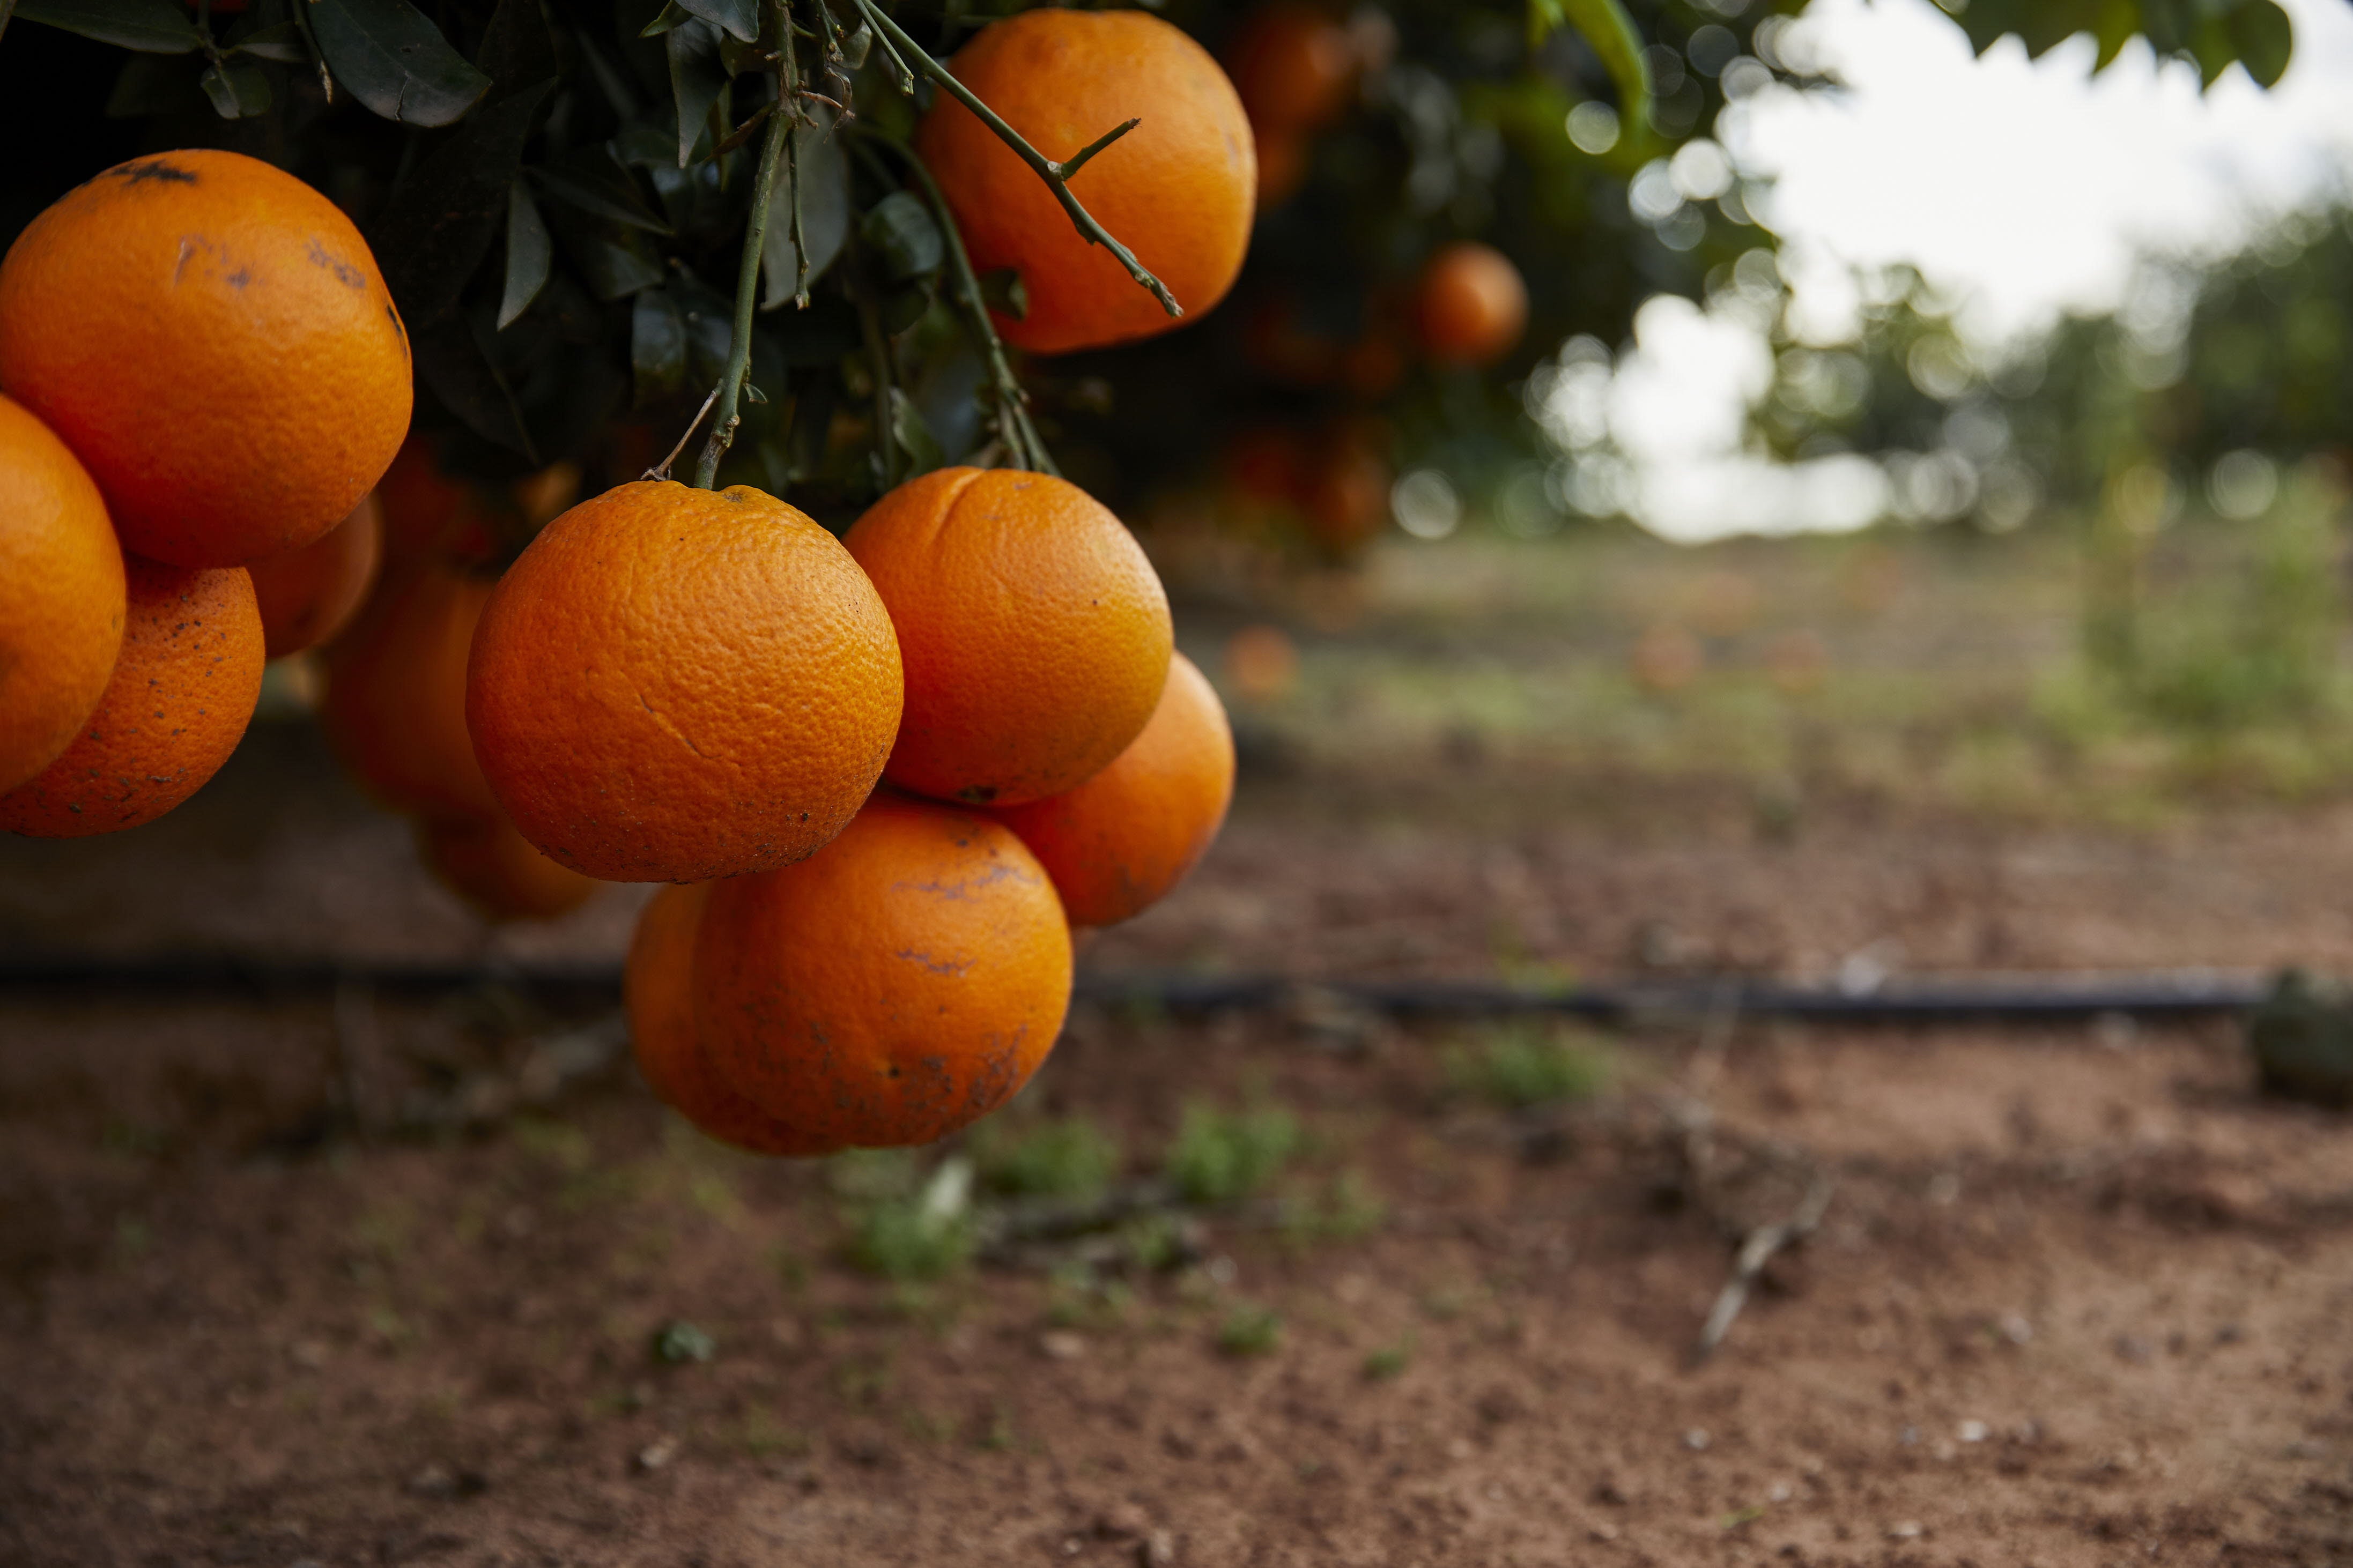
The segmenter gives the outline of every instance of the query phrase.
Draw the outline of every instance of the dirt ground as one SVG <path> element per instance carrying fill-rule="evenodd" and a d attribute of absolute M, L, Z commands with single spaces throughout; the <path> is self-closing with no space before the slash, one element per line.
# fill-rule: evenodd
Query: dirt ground
<path fill-rule="evenodd" d="M 859 1170 L 739 1159 L 688 1132 L 617 1062 L 523 1113 L 420 1141 L 329 1115 L 469 1071 L 511 1071 L 550 1038 L 606 1026 L 602 1004 L 488 988 L 447 997 L 0 992 L 0 1561 L 42 1564 L 1402 1563 L 2319 1563 L 2353 1561 L 2353 1140 L 2338 1117 L 2257 1099 L 2232 1026 L 1884 1030 L 1672 1020 L 1612 1040 L 1613 1086 L 1570 1108 L 1506 1112 L 1453 1090 L 1450 1061 L 1499 1026 L 1259 1012 L 1189 1017 L 1087 1008 L 1015 1113 L 1082 1116 L 1116 1135 L 1145 1175 L 1192 1101 L 1287 1107 L 1308 1141 L 1271 1199 L 1192 1216 L 1170 1268 L 1030 1252 L 920 1284 L 872 1277 L 846 1262 Z M 2353 817 L 2333 808 L 2221 816 L 2141 834 L 1920 817 L 1836 802 L 1764 829 L 1744 795 L 1588 792 L 1578 811 L 1504 775 L 1477 797 L 1440 776 L 1357 806 L 1331 782 L 1255 775 L 1214 858 L 1176 899 L 1087 953 L 1095 970 L 1450 975 L 1725 970 L 1817 978 L 1857 959 L 1900 970 L 2353 963 Z M 262 732 L 213 790 L 148 833 L 78 846 L 0 846 L 0 939 L 12 950 L 610 955 L 627 935 L 628 892 L 540 932 L 489 936 L 414 871 L 398 826 L 366 812 L 292 725 Z M 1812 1172 L 1835 1182 L 1822 1228 L 1776 1259 L 1712 1361 L 1689 1353 L 1743 1231 L 1789 1214 Z M 666 1360 L 650 1347 L 682 1322 L 708 1336 L 709 1359 Z M 1712 1112 L 1711 1162 L 1694 1167 L 1688 1120 Z"/>

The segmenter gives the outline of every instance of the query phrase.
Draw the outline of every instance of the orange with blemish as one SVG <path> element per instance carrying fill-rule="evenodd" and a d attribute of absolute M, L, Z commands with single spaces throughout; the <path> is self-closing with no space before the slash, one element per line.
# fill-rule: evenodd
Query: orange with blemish
<path fill-rule="evenodd" d="M 1058 1037 L 1071 994 L 1071 943 L 1065 915 L 1048 875 L 1011 830 L 974 812 L 880 794 L 831 844 L 797 866 L 714 885 L 703 911 L 693 959 L 696 1032 L 719 1079 L 810 1149 L 925 1144 L 970 1123 L 1005 1102 L 1028 1081 Z"/>
<path fill-rule="evenodd" d="M 259 695 L 264 660 L 262 626 L 249 576 L 241 567 L 195 571 L 130 557 L 124 559 L 127 614 L 121 650 L 103 694 L 83 730 L 45 770 L 0 799 L 0 829 L 42 837 L 78 837 L 139 826 L 178 805 L 208 782 L 242 739 Z"/>
<path fill-rule="evenodd" d="M 322 195 L 269 163 L 224 150 L 185 150 L 137 158 L 100 174 L 34 218 L 0 264 L 0 385 L 50 426 L 90 470 L 126 550 L 180 566 L 226 566 L 301 547 L 343 519 L 385 470 L 408 428 L 412 375 L 406 334 L 367 246 L 349 219 Z"/>

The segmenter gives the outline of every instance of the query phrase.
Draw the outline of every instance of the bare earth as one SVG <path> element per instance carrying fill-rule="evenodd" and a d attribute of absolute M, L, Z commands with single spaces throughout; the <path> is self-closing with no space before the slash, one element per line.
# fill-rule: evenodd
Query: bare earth
<path fill-rule="evenodd" d="M 1206 1215 L 1191 1263 L 1093 1278 L 999 1266 L 907 1287 L 849 1268 L 840 1172 L 735 1157 L 692 1136 L 617 1065 L 533 1113 L 436 1141 L 361 1140 L 333 1119 L 335 1016 L 328 999 L 22 992 L 0 1001 L 0 1560 L 40 1564 L 1493 1563 L 2316 1563 L 2353 1560 L 2353 1139 L 2336 1117 L 2256 1099 L 2231 1028 L 1859 1031 L 1743 1023 L 1694 1060 L 1699 1030 L 1672 1026 L 1620 1040 L 1617 1088 L 1572 1111 L 1512 1115 L 1449 1094 L 1442 1056 L 1474 1028 L 1268 1014 L 1175 1018 L 1083 1010 L 1027 1102 L 1095 1119 L 1147 1170 L 1188 1100 L 1285 1104 L 1311 1133 L 1279 1208 Z M 2161 838 L 1820 813 L 1792 835 L 1705 797 L 1535 831 L 1504 815 L 1352 813 L 1282 781 L 1254 784 L 1213 861 L 1170 903 L 1090 952 L 1098 967 L 1374 974 L 1625 973 L 1646 966 L 1820 975 L 1850 957 L 1936 969 L 2353 963 L 2348 819 L 2324 813 L 2211 820 Z M 401 832 L 341 791 L 299 730 L 265 735 L 198 804 L 148 833 L 79 847 L 0 846 L 0 939 L 16 949 L 611 954 L 627 934 L 630 894 L 530 936 L 489 938 L 409 866 Z M 534 1039 L 582 1021 L 497 989 L 447 998 L 345 999 L 344 1053 L 379 1104 L 456 1069 L 512 1068 Z M 1775 1261 L 1714 1360 L 1688 1356 L 1741 1231 L 1788 1213 L 1802 1166 L 1837 1181 L 1820 1233 Z M 1672 1110 L 1706 1101 L 1718 1161 L 1697 1181 Z M 681 1320 L 712 1337 L 712 1359 L 668 1365 L 649 1344 Z M 1350 1224 L 1282 1223 L 1328 1205 L 1338 1182 L 1378 1203 Z M 1262 1308 L 1281 1328 L 1241 1348 L 1229 1325 Z"/>

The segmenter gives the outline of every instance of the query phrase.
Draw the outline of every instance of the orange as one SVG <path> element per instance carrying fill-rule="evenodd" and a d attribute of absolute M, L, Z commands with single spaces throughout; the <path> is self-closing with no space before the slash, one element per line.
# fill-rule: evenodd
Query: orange
<path fill-rule="evenodd" d="M 384 557 L 387 563 L 427 558 L 468 563 L 488 562 L 497 552 L 490 510 L 474 487 L 441 473 L 429 437 L 412 435 L 399 450 L 375 490 L 382 515 Z"/>
<path fill-rule="evenodd" d="M 1144 732 L 1103 771 L 1071 791 L 998 814 L 1045 867 L 1073 925 L 1101 927 L 1129 919 L 1170 892 L 1205 853 L 1223 822 L 1233 791 L 1236 758 L 1231 731 L 1222 706 L 1206 677 L 1180 653 L 1173 657 L 1165 694 Z"/>
<path fill-rule="evenodd" d="M 307 544 L 345 517 L 384 472 L 406 432 L 412 405 L 408 339 L 370 252 L 354 226 L 323 195 L 272 165 L 225 150 L 189 150 L 139 158 L 100 173 L 34 218 L 0 264 L 0 384 L 49 425 L 91 471 L 126 550 L 185 566 L 227 566 Z"/>
<path fill-rule="evenodd" d="M 378 505 L 371 493 L 332 531 L 295 550 L 258 559 L 248 566 L 265 630 L 267 658 L 274 659 L 319 646 L 332 638 L 354 616 L 374 583 L 381 552 L 382 531 Z"/>
<path fill-rule="evenodd" d="M 1236 90 L 1251 124 L 1261 132 L 1307 132 L 1326 126 L 1346 111 L 1359 68 L 1358 52 L 1345 27 L 1318 6 L 1298 4 L 1275 4 L 1262 6 L 1241 25 L 1225 53 Z"/>
<path fill-rule="evenodd" d="M 323 653 L 326 686 L 319 709 L 320 722 L 342 762 L 367 793 L 393 810 L 431 818 L 486 819 L 500 816 L 500 807 L 477 761 L 465 720 L 466 669 L 475 629 L 491 591 L 491 581 L 440 563 L 413 563 L 390 568 L 352 625 Z"/>
<path fill-rule="evenodd" d="M 1250 625 L 1236 630 L 1229 639 L 1223 655 L 1229 683 L 1245 701 L 1270 702 L 1289 696 L 1298 685 L 1300 660 L 1295 644 L 1281 628 L 1267 625 Z"/>
<path fill-rule="evenodd" d="M 1011 830 L 972 812 L 880 794 L 830 845 L 799 865 L 714 886 L 704 910 L 693 962 L 696 1027 L 718 1077 L 812 1147 L 892 1146 L 929 1142 L 979 1119 L 1018 1092 L 1055 1043 L 1071 991 L 1071 945 L 1065 916 L 1048 875 Z"/>
<path fill-rule="evenodd" d="M 1391 476 L 1388 461 L 1378 445 L 1365 432 L 1343 426 L 1325 435 L 1304 476 L 1302 501 L 1311 532 L 1322 549 L 1337 557 L 1351 554 L 1370 542 L 1388 521 Z"/>
<path fill-rule="evenodd" d="M 1202 47 L 1172 25 L 1139 11 L 1089 12 L 1043 7 L 990 24 L 962 47 L 950 64 L 955 75 L 1047 159 L 1066 160 L 1125 121 L 1140 118 L 1137 127 L 1092 158 L 1070 181 L 1070 192 L 1172 292 L 1187 315 L 1172 319 L 1111 253 L 1081 236 L 1045 183 L 976 117 L 948 94 L 940 93 L 916 130 L 915 148 L 936 176 L 979 271 L 1011 268 L 1019 274 L 1029 304 L 1026 317 L 997 319 L 1006 341 L 1039 354 L 1100 347 L 1160 334 L 1216 306 L 1238 276 L 1251 231 L 1257 178 L 1250 127 L 1231 83 Z"/>
<path fill-rule="evenodd" d="M 796 1134 L 718 1079 L 702 1047 L 695 1018 L 694 952 L 712 883 L 669 885 L 659 889 L 641 912 L 628 952 L 625 975 L 625 1001 L 638 1067 L 657 1095 L 712 1138 L 756 1152 L 782 1155 L 828 1153 L 839 1145 Z"/>
<path fill-rule="evenodd" d="M 1231 488 L 1243 499 L 1263 504 L 1283 506 L 1295 504 L 1303 488 L 1303 477 L 1310 459 L 1299 433 L 1282 426 L 1254 424 L 1230 437 L 1224 452 L 1224 469 Z"/>
<path fill-rule="evenodd" d="M 0 793 L 15 788 L 55 762 L 90 718 L 109 684 L 123 634 L 126 604 L 123 560 L 97 488 L 73 454 L 38 420 L 12 400 L 0 396 Z"/>
<path fill-rule="evenodd" d="M 484 774 L 516 826 L 550 856 L 586 875 L 612 880 L 701 880 L 774 868 L 812 854 L 850 820 L 881 774 L 901 720 L 901 650 L 883 601 L 839 540 L 796 509 L 748 486 L 713 493 L 670 481 L 636 481 L 574 507 L 543 529 L 501 579 L 475 634 L 466 713 Z"/>
<path fill-rule="evenodd" d="M 127 612 L 120 653 L 103 694 L 83 730 L 46 769 L 0 799 L 0 829 L 45 837 L 78 837 L 138 826 L 172 810 L 210 780 L 244 735 L 259 695 L 264 657 L 260 618 L 248 575 L 242 568 L 190 570 L 129 556 L 124 559 Z"/>
<path fill-rule="evenodd" d="M 416 837 L 420 858 L 435 878 L 488 920 L 551 920 L 578 908 L 596 893 L 601 884 L 548 858 L 501 817 L 484 819 L 448 818 L 417 822 Z"/>
<path fill-rule="evenodd" d="M 1267 211 L 1282 206 L 1305 184 L 1312 164 L 1311 148 L 1305 138 L 1293 132 L 1253 127 L 1254 161 L 1256 167 L 1255 206 L 1258 211 Z"/>
<path fill-rule="evenodd" d="M 1475 242 L 1456 242 L 1441 247 L 1426 264 L 1416 284 L 1414 308 L 1422 344 L 1432 359 L 1443 363 L 1479 367 L 1497 360 L 1517 343 L 1527 323 L 1528 299 L 1521 273 L 1510 259 L 1491 247 Z"/>
<path fill-rule="evenodd" d="M 906 668 L 906 710 L 887 770 L 892 782 L 917 793 L 978 805 L 1008 805 L 1061 793 L 1107 765 L 1145 727 L 1165 686 L 1174 632 L 1165 591 L 1139 544 L 1112 512 L 1068 481 L 1028 471 L 956 468 L 934 471 L 896 488 L 868 510 L 843 538 L 898 626 Z"/>

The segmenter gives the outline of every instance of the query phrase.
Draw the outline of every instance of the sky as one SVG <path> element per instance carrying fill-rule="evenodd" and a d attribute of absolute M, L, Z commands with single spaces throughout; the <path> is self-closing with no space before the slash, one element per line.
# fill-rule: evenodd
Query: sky
<path fill-rule="evenodd" d="M 2194 68 L 2157 59 L 2140 40 L 2094 78 L 2091 39 L 2073 37 L 2031 62 L 2014 37 L 1975 58 L 1962 31 L 1926 0 L 1815 0 L 1780 42 L 1783 55 L 1810 55 L 1847 84 L 1835 95 L 1768 87 L 1734 104 L 1716 128 L 1736 166 L 1756 184 L 1757 215 L 1779 236 L 1793 295 L 1788 325 L 1801 341 L 1830 343 L 1852 333 L 1858 302 L 1853 270 L 1907 261 L 1955 302 L 1963 336 L 1988 348 L 2045 329 L 2062 313 L 2115 310 L 2131 298 L 2137 259 L 2155 253 L 2211 257 L 2243 247 L 2282 214 L 2353 194 L 2353 6 L 2345 0 L 2282 0 L 2296 27 L 2289 73 L 2267 93 L 2235 67 L 2201 96 Z M 1739 452 L 1745 405 L 1770 385 L 1771 361 L 1758 315 L 1734 294 L 1709 310 L 1663 296 L 1638 311 L 1633 344 L 1603 384 L 1594 365 L 1572 363 L 1553 394 L 1554 426 L 1601 419 L 1630 465 L 1580 476 L 1620 497 L 1653 531 L 1678 539 L 1860 527 L 1882 514 L 1889 501 L 1886 478 L 1860 458 L 1778 467 Z"/>

